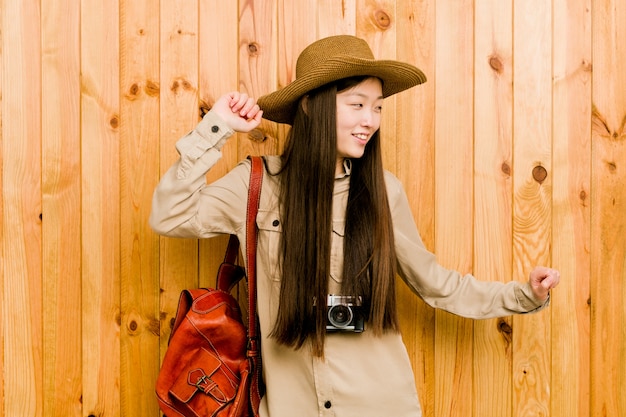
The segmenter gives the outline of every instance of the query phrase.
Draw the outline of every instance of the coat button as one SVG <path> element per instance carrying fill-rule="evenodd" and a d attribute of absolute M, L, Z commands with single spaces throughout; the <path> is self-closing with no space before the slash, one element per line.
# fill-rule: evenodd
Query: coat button
<path fill-rule="evenodd" d="M 279 220 L 274 220 L 272 223 L 273 226 L 276 227 L 280 224 Z"/>
<path fill-rule="evenodd" d="M 324 406 L 326 409 L 330 409 L 332 406 L 331 402 L 330 401 L 326 401 L 324 404 Z"/>
<path fill-rule="evenodd" d="M 213 133 L 217 133 L 219 131 L 219 127 L 217 125 L 213 125 L 211 129 Z"/>

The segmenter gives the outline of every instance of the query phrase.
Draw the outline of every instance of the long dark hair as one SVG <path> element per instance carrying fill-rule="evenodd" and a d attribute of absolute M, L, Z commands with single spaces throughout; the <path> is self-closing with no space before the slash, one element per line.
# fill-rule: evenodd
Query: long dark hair
<path fill-rule="evenodd" d="M 335 177 L 337 137 L 336 104 L 337 93 L 354 87 L 368 77 L 356 77 L 342 80 L 310 92 L 300 103 L 285 145 L 280 173 L 283 235 L 282 246 L 282 278 L 277 319 L 271 334 L 279 343 L 300 349 L 307 340 L 311 341 L 314 354 L 323 355 L 326 318 L 326 299 L 328 292 L 332 230 L 332 202 Z M 344 240 L 344 263 L 342 294 L 361 296 L 368 329 L 378 335 L 387 330 L 397 330 L 395 291 L 396 260 L 392 224 L 384 179 L 379 131 L 370 140 L 362 157 L 352 161 Z"/>

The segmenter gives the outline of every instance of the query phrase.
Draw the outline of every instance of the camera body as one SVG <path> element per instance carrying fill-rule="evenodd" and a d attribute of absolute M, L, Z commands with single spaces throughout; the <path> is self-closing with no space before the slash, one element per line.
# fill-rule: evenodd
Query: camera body
<path fill-rule="evenodd" d="M 326 329 L 328 332 L 343 331 L 349 331 L 359 333 L 364 331 L 364 315 L 362 309 L 360 297 L 353 296 L 337 295 L 330 294 L 327 298 L 327 314 Z"/>

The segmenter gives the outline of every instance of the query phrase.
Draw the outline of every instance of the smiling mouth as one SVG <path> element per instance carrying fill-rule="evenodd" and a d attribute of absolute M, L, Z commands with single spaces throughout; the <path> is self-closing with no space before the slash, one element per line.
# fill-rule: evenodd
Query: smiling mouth
<path fill-rule="evenodd" d="M 354 137 L 358 140 L 363 143 L 366 143 L 368 139 L 369 135 L 365 134 L 353 134 L 353 138 Z"/>

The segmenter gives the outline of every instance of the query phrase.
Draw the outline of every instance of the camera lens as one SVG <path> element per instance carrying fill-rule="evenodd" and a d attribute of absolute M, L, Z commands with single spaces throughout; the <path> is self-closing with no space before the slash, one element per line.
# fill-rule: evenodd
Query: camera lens
<path fill-rule="evenodd" d="M 337 305 L 331 307 L 328 311 L 328 319 L 330 323 L 334 326 L 338 328 L 342 328 L 348 326 L 351 322 L 353 318 L 352 310 L 348 306 L 344 305 Z"/>

